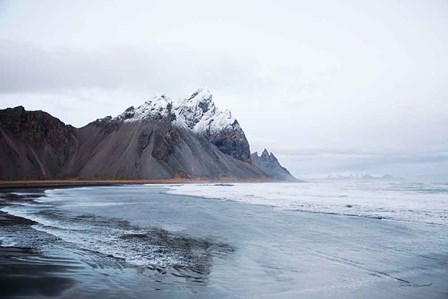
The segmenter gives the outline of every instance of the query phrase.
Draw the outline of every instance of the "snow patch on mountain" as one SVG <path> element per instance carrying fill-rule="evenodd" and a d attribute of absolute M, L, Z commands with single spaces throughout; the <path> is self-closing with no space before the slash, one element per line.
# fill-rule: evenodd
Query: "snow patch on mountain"
<path fill-rule="evenodd" d="M 208 89 L 199 89 L 189 97 L 174 103 L 174 108 L 178 122 L 182 123 L 192 131 L 207 138 L 213 144 L 218 147 L 220 151 L 239 160 L 250 163 L 251 161 L 249 144 L 237 120 L 234 118 L 229 110 L 221 111 L 215 106 L 212 95 Z"/>
<path fill-rule="evenodd" d="M 210 135 L 226 129 L 238 129 L 240 128 L 238 123 L 229 110 L 221 111 L 215 106 L 212 95 L 208 89 L 199 89 L 188 98 L 182 99 L 173 105 L 180 122 L 182 119 L 186 126 L 195 132 L 201 134 Z"/>
<path fill-rule="evenodd" d="M 115 119 L 120 120 L 127 122 L 141 121 L 147 119 L 161 119 L 167 117 L 172 114 L 171 110 L 173 105 L 172 100 L 164 94 L 160 94 L 148 100 L 142 105 L 136 108 L 132 106 L 125 110 L 122 114 L 118 115 Z"/>
<path fill-rule="evenodd" d="M 188 128 L 197 133 L 203 134 L 208 136 L 227 129 L 235 130 L 241 129 L 237 120 L 234 118 L 229 110 L 220 111 L 215 105 L 212 94 L 206 89 L 199 89 L 190 96 L 190 97 L 173 101 L 173 100 L 164 94 L 158 95 L 148 100 L 142 105 L 136 108 L 132 106 L 127 109 L 121 114 L 113 119 L 127 122 L 141 121 L 148 118 L 153 119 L 159 119 L 175 114 L 174 120 L 176 125 Z"/>

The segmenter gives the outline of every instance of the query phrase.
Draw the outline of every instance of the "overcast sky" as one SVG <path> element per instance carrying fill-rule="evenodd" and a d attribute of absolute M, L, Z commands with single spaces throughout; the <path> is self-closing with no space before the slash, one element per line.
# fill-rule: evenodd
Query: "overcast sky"
<path fill-rule="evenodd" d="M 346 172 L 381 174 L 385 173 L 420 180 L 448 180 L 448 0 L 306 1 L 77 1 L 0 1 L 0 108 L 22 105 L 27 109 L 44 110 L 75 126 L 80 127 L 97 118 L 121 113 L 128 106 L 141 104 L 145 99 L 162 92 L 175 99 L 190 94 L 200 87 L 209 88 L 220 109 L 230 109 L 245 130 L 253 151 L 270 150 L 298 177 Z"/>

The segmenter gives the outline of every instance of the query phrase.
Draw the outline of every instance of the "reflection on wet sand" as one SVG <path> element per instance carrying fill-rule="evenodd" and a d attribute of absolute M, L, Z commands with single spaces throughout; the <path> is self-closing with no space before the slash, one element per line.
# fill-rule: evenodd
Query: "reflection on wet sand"
<path fill-rule="evenodd" d="M 82 267 L 68 259 L 63 259 L 55 257 L 42 256 L 35 253 L 31 249 L 10 247 L 5 248 L 0 247 L 0 297 L 3 298 L 22 296 L 28 296 L 32 297 L 39 296 L 59 296 L 66 290 L 74 286 L 76 282 L 72 277 L 69 273 Z"/>

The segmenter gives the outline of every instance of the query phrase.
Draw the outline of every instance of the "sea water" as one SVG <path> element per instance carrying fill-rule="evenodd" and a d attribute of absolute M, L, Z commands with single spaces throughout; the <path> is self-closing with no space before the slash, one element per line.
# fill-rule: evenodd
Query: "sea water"
<path fill-rule="evenodd" d="M 322 180 L 300 183 L 272 183 L 144 185 L 75 188 L 46 190 L 42 196 L 27 201 L 15 200 L 3 204 L 2 212 L 33 221 L 29 227 L 0 228 L 1 246 L 31 247 L 44 255 L 48 254 L 72 258 L 83 265 L 82 269 L 71 274 L 78 284 L 65 292 L 63 296 L 148 298 L 153 297 L 182 298 L 208 298 L 213 296 L 236 298 L 337 298 L 394 298 L 398 297 L 433 298 L 446 298 L 448 289 L 448 185 L 411 183 L 403 181 Z"/>

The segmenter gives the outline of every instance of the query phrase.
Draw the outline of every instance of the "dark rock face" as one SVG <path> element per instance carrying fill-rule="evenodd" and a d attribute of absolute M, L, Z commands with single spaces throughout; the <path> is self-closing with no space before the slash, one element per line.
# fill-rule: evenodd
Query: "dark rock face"
<path fill-rule="evenodd" d="M 147 148 L 150 143 L 153 132 L 154 131 L 150 131 L 146 132 L 144 131 L 139 135 L 138 144 L 138 151 L 139 155 L 141 155 L 143 151 Z"/>
<path fill-rule="evenodd" d="M 70 134 L 74 134 L 74 129 L 72 126 L 66 125 L 58 119 L 43 111 L 25 111 L 24 107 L 20 106 L 14 108 L 9 108 L 4 110 L 0 110 L 0 127 L 5 130 L 17 135 L 19 135 L 27 141 L 32 142 L 44 142 L 51 145 L 56 145 L 70 143 L 72 139 Z"/>
<path fill-rule="evenodd" d="M 178 144 L 179 140 L 179 135 L 176 129 L 172 128 L 171 122 L 166 122 L 166 125 L 159 129 L 155 135 L 154 146 L 152 152 L 152 156 L 157 159 L 168 163 L 169 157 L 174 153 L 175 149 Z"/>
<path fill-rule="evenodd" d="M 22 106 L 10 108 L 4 110 L 0 110 L 0 179 L 35 178 L 41 179 L 58 177 L 69 163 L 71 158 L 77 149 L 78 142 L 76 129 L 71 126 L 66 125 L 56 118 L 45 112 L 39 111 L 26 111 Z"/>
<path fill-rule="evenodd" d="M 250 147 L 245 135 L 242 129 L 241 129 L 237 120 L 230 126 L 220 131 L 213 132 L 206 132 L 205 135 L 210 142 L 216 146 L 217 146 L 220 151 L 238 160 L 246 162 L 251 163 Z"/>
<path fill-rule="evenodd" d="M 252 163 L 264 172 L 267 176 L 275 179 L 293 181 L 297 180 L 290 174 L 288 170 L 281 165 L 278 160 L 273 153 L 270 153 L 265 149 L 259 157 L 257 152 L 252 154 Z"/>

